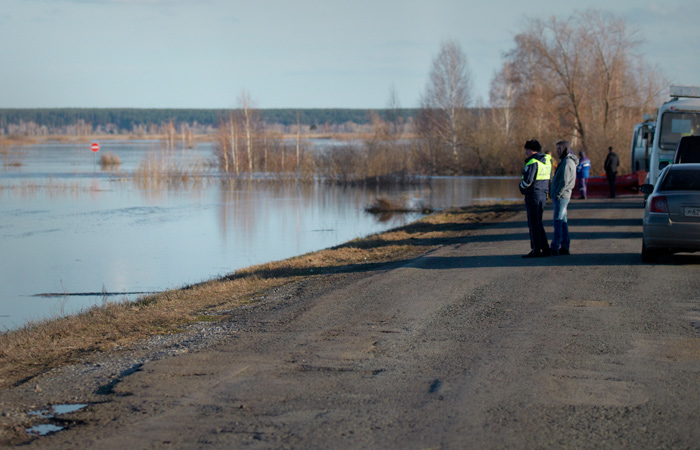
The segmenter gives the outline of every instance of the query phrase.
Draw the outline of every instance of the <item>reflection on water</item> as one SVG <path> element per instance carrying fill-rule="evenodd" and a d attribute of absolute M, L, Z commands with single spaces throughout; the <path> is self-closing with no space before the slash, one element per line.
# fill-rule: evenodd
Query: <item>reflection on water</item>
<path fill-rule="evenodd" d="M 165 153 L 157 142 L 119 142 L 102 143 L 101 147 L 118 155 L 122 163 L 117 170 L 104 171 L 95 165 L 88 144 L 48 144 L 25 147 L 21 166 L 13 166 L 0 172 L 0 330 L 20 326 L 31 320 L 72 313 L 99 302 L 134 298 L 134 294 L 113 296 L 117 293 L 154 292 L 211 279 L 251 265 L 278 260 L 332 246 L 401 225 L 420 217 L 416 214 L 399 215 L 382 222 L 362 209 L 380 195 L 412 205 L 425 204 L 437 208 L 468 205 L 475 202 L 520 198 L 515 178 L 438 178 L 425 185 L 395 190 L 338 187 L 321 184 L 249 180 L 232 182 L 222 178 L 207 162 L 213 154 L 212 144 L 204 143 L 190 150 Z M 135 176 L 145 161 L 181 168 L 179 172 L 162 171 L 161 179 Z M 37 298 L 36 294 L 55 294 L 61 295 Z"/>

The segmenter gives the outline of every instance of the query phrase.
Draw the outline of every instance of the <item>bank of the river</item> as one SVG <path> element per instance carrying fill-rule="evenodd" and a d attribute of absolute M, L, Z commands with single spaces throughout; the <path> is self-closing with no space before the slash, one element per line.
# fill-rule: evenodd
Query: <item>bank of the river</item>
<path fill-rule="evenodd" d="M 451 212 L 387 233 L 273 265 L 257 267 L 210 285 L 210 295 L 221 303 L 194 311 L 192 321 L 170 326 L 182 332 L 145 338 L 114 351 L 90 353 L 78 363 L 67 365 L 0 391 L 0 446 L 43 449 L 202 448 L 385 448 L 485 448 L 695 448 L 700 440 L 698 393 L 700 366 L 700 339 L 697 328 L 699 256 L 678 254 L 662 258 L 658 264 L 643 264 L 640 260 L 642 196 L 620 196 L 614 199 L 577 200 L 570 204 L 571 255 L 533 260 L 520 257 L 529 250 L 526 214 L 522 205 Z M 153 301 L 152 308 L 185 308 L 185 301 L 198 301 L 195 288 Z M 247 298 L 228 284 L 246 278 L 250 286 Z M 253 286 L 263 280 L 275 287 Z M 32 437 L 32 432 L 57 432 Z"/>
<path fill-rule="evenodd" d="M 502 219 L 517 212 L 521 205 L 507 204 L 493 204 L 452 210 L 428 216 L 414 223 L 383 233 L 356 240 L 328 249 L 280 261 L 249 267 L 222 278 L 141 298 L 133 302 L 107 303 L 76 315 L 38 322 L 0 335 L 0 390 L 30 382 L 36 376 L 56 368 L 87 358 L 95 358 L 104 351 L 128 349 L 130 345 L 151 337 L 181 333 L 190 324 L 204 321 L 209 322 L 222 320 L 232 308 L 252 302 L 264 296 L 266 290 L 301 281 L 305 278 L 357 269 L 360 265 L 369 265 L 413 258 L 440 245 L 444 240 L 465 235 L 482 223 Z"/>

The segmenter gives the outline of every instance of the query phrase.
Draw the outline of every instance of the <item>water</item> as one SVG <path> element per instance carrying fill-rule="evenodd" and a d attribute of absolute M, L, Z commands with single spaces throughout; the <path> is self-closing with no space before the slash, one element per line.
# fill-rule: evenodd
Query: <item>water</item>
<path fill-rule="evenodd" d="M 28 434 L 40 436 L 44 436 L 53 433 L 64 430 L 64 427 L 52 424 L 39 424 L 41 425 L 36 425 L 32 427 L 25 430 Z"/>
<path fill-rule="evenodd" d="M 57 415 L 69 414 L 80 410 L 89 405 L 86 404 L 62 404 L 58 405 L 54 405 L 47 409 L 31 411 L 27 413 L 30 416 L 37 416 L 43 419 L 53 419 Z M 33 435 L 43 436 L 63 430 L 65 427 L 50 423 L 36 425 L 30 428 L 25 429 L 26 433 Z"/>
<path fill-rule="evenodd" d="M 436 178 L 427 186 L 388 191 L 374 189 L 329 187 L 321 184 L 271 183 L 224 183 L 209 163 L 213 158 L 213 143 L 200 143 L 193 149 L 165 151 L 158 141 L 101 141 L 101 152 L 115 152 L 123 162 L 117 171 L 101 170 L 89 149 L 90 143 L 52 143 L 8 149 L 23 165 L 0 167 L 0 331 L 24 325 L 27 321 L 74 313 L 86 307 L 106 301 L 136 298 L 138 294 L 176 288 L 221 276 L 247 266 L 282 259 L 337 245 L 346 241 L 399 226 L 421 217 L 415 213 L 382 220 L 363 211 L 378 195 L 443 208 L 499 199 L 520 199 L 515 178 Z M 141 183 L 131 176 L 146 159 L 192 168 L 188 180 L 165 183 Z"/>
<path fill-rule="evenodd" d="M 59 405 L 54 405 L 46 409 L 30 411 L 31 412 L 26 413 L 31 416 L 38 416 L 42 418 L 47 419 L 53 418 L 57 415 L 67 414 L 81 410 L 87 406 L 87 404 L 57 404 Z"/>

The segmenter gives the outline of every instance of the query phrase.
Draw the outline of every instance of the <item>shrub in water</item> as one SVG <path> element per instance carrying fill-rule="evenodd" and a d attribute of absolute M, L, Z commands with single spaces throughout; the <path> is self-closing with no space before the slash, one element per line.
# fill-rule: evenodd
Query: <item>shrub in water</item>
<path fill-rule="evenodd" d="M 120 165 L 121 163 L 120 158 L 115 154 L 111 152 L 106 152 L 108 153 L 103 153 L 100 157 L 100 165 L 103 166 L 111 166 Z"/>

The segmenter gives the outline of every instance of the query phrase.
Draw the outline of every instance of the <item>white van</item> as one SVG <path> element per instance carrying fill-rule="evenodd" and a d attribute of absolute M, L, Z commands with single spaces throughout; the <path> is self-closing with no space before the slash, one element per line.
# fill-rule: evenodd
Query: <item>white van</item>
<path fill-rule="evenodd" d="M 656 122 L 656 131 L 654 135 L 649 162 L 649 170 L 645 184 L 655 184 L 662 169 L 667 165 L 672 163 L 680 138 L 684 136 L 700 135 L 700 86 L 670 86 L 670 92 L 671 100 L 663 104 L 659 109 Z"/>

